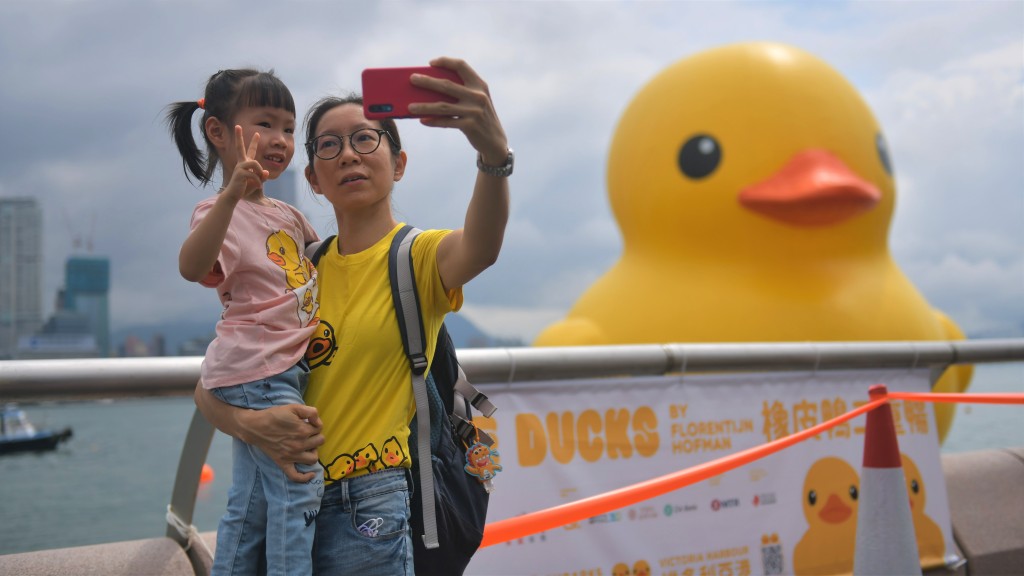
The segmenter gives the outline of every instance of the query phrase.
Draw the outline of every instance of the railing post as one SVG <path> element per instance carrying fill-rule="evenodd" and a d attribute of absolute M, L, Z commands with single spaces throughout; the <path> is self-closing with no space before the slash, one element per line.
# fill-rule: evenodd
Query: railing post
<path fill-rule="evenodd" d="M 214 428 L 203 416 L 200 411 L 196 409 L 187 433 L 180 458 L 170 504 L 170 512 L 177 516 L 185 526 L 190 526 L 193 520 L 195 504 L 202 470 L 213 438 Z M 177 541 L 184 547 L 188 545 L 188 537 L 181 534 L 176 527 L 168 523 L 166 535 Z"/>

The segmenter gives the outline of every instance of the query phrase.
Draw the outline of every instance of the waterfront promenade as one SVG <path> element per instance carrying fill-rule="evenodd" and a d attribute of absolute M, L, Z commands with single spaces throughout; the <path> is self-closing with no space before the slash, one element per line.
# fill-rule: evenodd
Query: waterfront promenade
<path fill-rule="evenodd" d="M 1024 446 L 1001 449 L 942 455 L 942 466 L 948 487 L 954 536 L 961 556 L 967 559 L 967 564 L 947 572 L 966 574 L 1018 573 L 1024 565 L 1024 530 L 1019 519 L 1024 515 Z M 71 573 L 96 574 L 203 573 L 205 550 L 195 544 L 186 551 L 172 538 L 151 538 L 143 540 L 0 556 L 0 574 Z M 593 369 L 595 362 L 589 359 L 583 363 L 588 368 L 573 365 L 573 351 L 560 351 L 554 368 L 538 369 L 550 360 L 536 350 L 488 350 L 464 355 L 470 376 L 477 381 L 499 381 L 510 376 L 498 361 L 484 362 L 499 356 L 516 359 L 519 369 L 517 379 L 539 379 L 559 370 L 575 373 Z M 1024 359 L 1024 341 L 1003 342 L 1001 354 L 990 350 L 953 347 L 953 361 L 993 362 Z M 697 346 L 682 346 L 675 360 L 689 362 L 690 371 L 723 365 L 728 348 L 701 349 Z M 766 363 L 783 364 L 778 360 L 765 360 L 767 351 L 780 352 L 780 348 L 743 345 L 742 350 L 747 369 L 764 370 Z M 810 359 L 819 369 L 856 364 L 851 358 L 837 359 L 838 348 L 823 346 Z M 13 378 L 9 363 L 0 363 L 0 394 L 33 379 L 24 375 Z M 654 369 L 644 367 L 654 361 L 646 347 L 629 347 L 630 364 L 650 374 Z M 617 370 L 616 355 L 604 349 L 598 362 L 600 370 Z M 915 363 L 938 353 L 928 346 L 910 345 Z M 875 354 L 876 361 L 893 365 L 901 361 L 891 349 L 889 354 Z M 666 372 L 679 370 L 680 364 L 662 360 L 659 369 Z M 872 345 L 862 343 L 851 348 L 871 351 Z M 787 367 L 799 355 L 790 348 Z M 115 369 L 106 373 L 108 379 L 119 380 Z M 183 378 L 194 380 L 186 366 Z M 137 364 L 130 371 L 138 382 Z M 163 375 L 163 381 L 177 380 Z"/>

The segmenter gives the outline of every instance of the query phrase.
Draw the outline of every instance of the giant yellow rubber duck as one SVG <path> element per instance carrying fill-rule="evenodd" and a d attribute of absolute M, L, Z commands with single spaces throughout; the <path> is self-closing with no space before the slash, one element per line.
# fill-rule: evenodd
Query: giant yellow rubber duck
<path fill-rule="evenodd" d="M 545 329 L 534 342 L 539 346 L 688 342 L 879 341 L 963 339 L 963 333 L 944 315 L 931 307 L 900 270 L 888 250 L 887 237 L 895 200 L 893 166 L 880 126 L 854 87 L 824 61 L 802 50 L 778 43 L 743 43 L 717 48 L 680 60 L 656 75 L 630 102 L 615 129 L 608 158 L 607 181 L 612 209 L 622 232 L 624 249 L 619 261 L 578 299 L 567 318 Z M 970 366 L 950 367 L 933 389 L 944 392 L 962 392 L 970 384 Z M 951 423 L 954 404 L 936 405 L 939 437 L 943 439 Z"/>
<path fill-rule="evenodd" d="M 859 478 L 854 468 L 844 460 L 834 457 L 827 457 L 817 460 L 808 470 L 803 487 L 803 509 L 808 528 L 794 548 L 793 559 L 793 573 L 797 575 L 820 574 L 847 574 L 852 572 L 855 551 L 859 490 Z"/>

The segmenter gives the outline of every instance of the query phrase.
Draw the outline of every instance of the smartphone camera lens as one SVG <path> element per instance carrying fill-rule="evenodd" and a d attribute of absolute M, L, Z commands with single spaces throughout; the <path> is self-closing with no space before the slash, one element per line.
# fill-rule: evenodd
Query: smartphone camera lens
<path fill-rule="evenodd" d="M 379 113 L 385 113 L 393 111 L 393 106 L 390 104 L 374 104 L 369 106 L 370 112 Z"/>

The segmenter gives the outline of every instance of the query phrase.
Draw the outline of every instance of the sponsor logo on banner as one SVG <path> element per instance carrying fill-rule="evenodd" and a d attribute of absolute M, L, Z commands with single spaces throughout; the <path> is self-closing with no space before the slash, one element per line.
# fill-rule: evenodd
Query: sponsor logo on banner
<path fill-rule="evenodd" d="M 752 502 L 755 507 L 759 506 L 763 506 L 772 505 L 776 503 L 776 497 L 775 493 L 767 493 L 755 494 Z"/>
<path fill-rule="evenodd" d="M 592 525 L 597 524 L 612 523 L 622 521 L 622 513 L 617 511 L 599 515 L 589 518 L 588 523 Z"/>
<path fill-rule="evenodd" d="M 728 508 L 735 508 L 740 506 L 740 501 L 738 498 L 720 499 L 716 499 L 712 500 L 712 501 L 710 506 L 712 510 L 717 512 L 721 509 Z"/>
<path fill-rule="evenodd" d="M 663 509 L 664 515 L 667 517 L 671 517 L 672 515 L 686 512 L 692 512 L 698 510 L 698 505 L 688 503 L 683 505 L 675 504 L 666 504 Z"/>
<path fill-rule="evenodd" d="M 640 521 L 652 519 L 660 517 L 655 507 L 651 506 L 643 506 L 636 508 L 630 508 L 627 514 L 630 521 Z"/>

